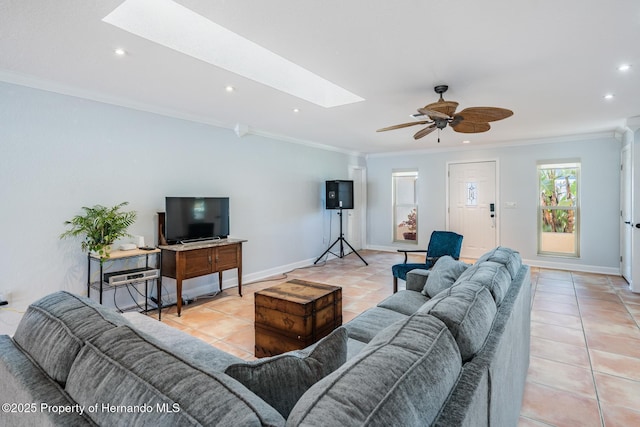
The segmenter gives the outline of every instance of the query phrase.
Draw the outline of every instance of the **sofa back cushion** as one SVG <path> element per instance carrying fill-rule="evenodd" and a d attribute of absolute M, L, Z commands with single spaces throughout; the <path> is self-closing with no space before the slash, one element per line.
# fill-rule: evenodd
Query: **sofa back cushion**
<path fill-rule="evenodd" d="M 515 279 L 522 265 L 522 260 L 518 251 L 505 247 L 499 246 L 484 254 L 477 260 L 476 264 L 479 264 L 485 261 L 493 261 L 504 265 L 507 269 L 512 279 Z"/>
<path fill-rule="evenodd" d="M 85 340 L 89 340 L 105 331 L 129 323 L 117 313 L 104 307 L 85 297 L 80 297 L 64 291 L 60 291 L 49 295 L 35 302 L 29 306 L 19 324 L 14 336 L 14 341 L 53 379 L 64 386 L 71 366 L 83 345 Z"/>
<path fill-rule="evenodd" d="M 427 314 L 415 314 L 389 326 L 376 335 L 361 352 L 336 371 L 315 384 L 301 397 L 288 418 L 288 425 L 303 426 L 349 425 L 412 426 L 430 425 L 455 385 L 461 369 L 461 358 L 454 340 L 447 328 L 441 321 Z"/>
<path fill-rule="evenodd" d="M 499 307 L 512 281 L 510 274 L 504 265 L 500 263 L 489 261 L 475 264 L 463 273 L 455 283 L 470 282 L 470 281 L 481 284 L 489 290 L 497 306 Z"/>
<path fill-rule="evenodd" d="M 347 356 L 347 332 L 345 328 L 340 327 L 314 345 L 302 350 L 289 352 L 279 355 L 248 362 L 233 364 L 226 368 L 225 373 L 241 383 L 260 397 L 277 410 L 286 419 L 291 410 L 302 395 L 314 384 L 344 364 Z"/>
<path fill-rule="evenodd" d="M 46 403 L 52 408 L 72 408 L 76 404 L 67 394 L 58 383 L 51 378 L 38 366 L 34 363 L 30 357 L 18 348 L 9 336 L 0 334 L 0 399 L 3 404 L 11 404 L 0 413 L 0 426 L 7 427 L 56 426 L 71 426 L 75 427 L 88 426 L 95 426 L 87 416 L 76 411 L 72 412 L 41 410 L 41 403 Z M 10 411 L 14 408 L 15 412 Z"/>
<path fill-rule="evenodd" d="M 483 286 L 475 283 L 462 282 L 447 289 L 423 305 L 417 313 L 427 313 L 436 317 L 445 323 L 457 343 L 463 361 L 468 361 L 482 348 L 491 329 L 497 311 L 495 303 L 489 291 Z"/>
<path fill-rule="evenodd" d="M 160 425 L 273 426 L 284 425 L 284 420 L 279 413 L 235 380 L 223 373 L 205 372 L 148 341 L 140 334 L 126 325 L 105 332 L 83 347 L 73 364 L 67 380 L 66 391 L 78 404 L 86 406 L 99 404 L 97 411 L 90 412 L 89 416 L 100 425 Z"/>
<path fill-rule="evenodd" d="M 450 256 L 443 256 L 437 260 L 434 266 L 430 271 L 423 289 L 422 294 L 432 298 L 444 290 L 452 286 L 460 276 L 471 265 L 456 260 Z"/>

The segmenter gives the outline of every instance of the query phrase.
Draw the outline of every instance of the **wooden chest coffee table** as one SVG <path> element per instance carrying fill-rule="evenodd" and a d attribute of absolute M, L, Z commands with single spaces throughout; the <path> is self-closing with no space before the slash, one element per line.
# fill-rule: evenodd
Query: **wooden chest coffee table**
<path fill-rule="evenodd" d="M 255 293 L 255 353 L 256 357 L 272 356 L 293 350 L 302 349 L 316 342 L 327 335 L 342 324 L 342 287 L 300 280 L 293 280 L 262 290 Z"/>

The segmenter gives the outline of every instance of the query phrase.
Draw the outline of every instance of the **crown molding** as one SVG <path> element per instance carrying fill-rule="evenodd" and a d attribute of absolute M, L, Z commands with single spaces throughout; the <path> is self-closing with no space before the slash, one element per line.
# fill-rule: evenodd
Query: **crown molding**
<path fill-rule="evenodd" d="M 406 156 L 422 154 L 429 154 L 447 152 L 472 151 L 493 149 L 500 148 L 517 147 L 533 145 L 549 144 L 567 142 L 612 138 L 612 140 L 615 136 L 615 129 L 609 131 L 605 131 L 577 134 L 530 139 L 518 139 L 506 142 L 486 144 L 458 146 L 453 147 L 429 148 L 419 150 L 401 151 L 367 154 L 366 158 L 401 156 Z"/>

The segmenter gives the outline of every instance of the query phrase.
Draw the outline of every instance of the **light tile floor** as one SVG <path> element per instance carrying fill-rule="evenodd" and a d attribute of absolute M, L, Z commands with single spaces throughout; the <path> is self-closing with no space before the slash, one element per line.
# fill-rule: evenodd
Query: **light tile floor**
<path fill-rule="evenodd" d="M 530 366 L 519 426 L 640 426 L 640 294 L 632 294 L 621 277 L 532 268 L 533 289 Z M 402 256 L 395 253 L 372 251 L 360 251 L 370 266 L 366 266 L 354 255 L 329 261 L 324 265 L 296 270 L 273 280 L 244 285 L 242 298 L 238 296 L 236 288 L 226 290 L 214 298 L 198 300 L 195 304 L 183 307 L 182 317 L 177 317 L 175 307 L 163 310 L 163 322 L 199 338 L 223 350 L 248 360 L 254 359 L 254 292 L 296 278 L 343 286 L 343 322 L 347 322 L 366 309 L 374 306 L 392 293 L 391 265 L 402 261 Z"/>

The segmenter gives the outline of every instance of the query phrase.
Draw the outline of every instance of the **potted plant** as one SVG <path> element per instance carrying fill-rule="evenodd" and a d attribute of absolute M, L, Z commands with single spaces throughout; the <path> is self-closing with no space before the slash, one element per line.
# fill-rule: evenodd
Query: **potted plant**
<path fill-rule="evenodd" d="M 416 208 L 413 208 L 407 216 L 407 219 L 402 222 L 402 225 L 407 227 L 408 231 L 407 232 L 403 232 L 403 236 L 405 240 L 416 240 L 417 213 Z"/>
<path fill-rule="evenodd" d="M 75 216 L 70 220 L 63 223 L 71 228 L 60 235 L 61 239 L 72 237 L 85 236 L 81 244 L 83 250 L 97 255 L 101 258 L 109 258 L 109 253 L 110 247 L 118 238 L 130 236 L 127 232 L 128 227 L 134 223 L 137 215 L 135 211 L 124 212 L 119 210 L 128 204 L 128 202 L 124 202 L 110 208 L 100 205 L 96 205 L 92 207 L 82 207 L 84 214 Z"/>

